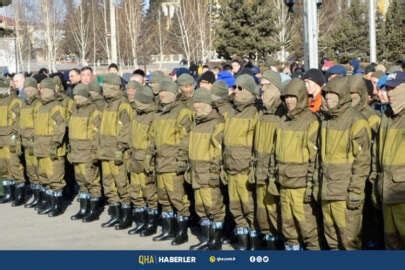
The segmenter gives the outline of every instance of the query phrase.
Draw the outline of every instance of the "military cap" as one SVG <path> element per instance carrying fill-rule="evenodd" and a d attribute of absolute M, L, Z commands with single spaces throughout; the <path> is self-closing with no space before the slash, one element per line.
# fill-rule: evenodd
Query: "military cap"
<path fill-rule="evenodd" d="M 90 91 L 100 93 L 102 92 L 101 88 L 97 81 L 98 80 L 93 80 L 93 82 L 92 80 L 88 86 L 88 91 Z"/>
<path fill-rule="evenodd" d="M 178 87 L 176 83 L 169 79 L 165 79 L 161 81 L 160 80 L 159 87 L 160 91 L 166 91 L 174 93 L 176 96 L 178 93 Z"/>
<path fill-rule="evenodd" d="M 204 103 L 209 104 L 211 105 L 213 100 L 212 99 L 211 93 L 209 90 L 202 88 L 198 88 L 195 92 L 192 99 L 193 103 Z"/>
<path fill-rule="evenodd" d="M 30 87 L 37 88 L 37 84 L 38 84 L 36 80 L 35 79 L 31 77 L 27 77 L 24 82 L 24 88 L 26 88 Z"/>
<path fill-rule="evenodd" d="M 114 85 L 117 86 L 121 86 L 121 77 L 118 75 L 113 73 L 109 73 L 104 76 L 104 84 Z"/>
<path fill-rule="evenodd" d="M 154 102 L 154 95 L 152 89 L 146 86 L 143 86 L 140 84 L 139 83 L 140 87 L 136 88 L 135 99 L 136 100 L 145 104 L 150 104 Z"/>
<path fill-rule="evenodd" d="M 46 78 L 42 80 L 40 84 L 40 88 L 46 88 L 50 89 L 55 90 L 56 86 L 56 80 L 55 80 L 51 78 Z"/>
<path fill-rule="evenodd" d="M 142 84 L 137 81 L 129 81 L 127 85 L 127 89 L 134 89 L 138 90 L 138 89 L 142 88 Z"/>
<path fill-rule="evenodd" d="M 242 88 L 243 89 L 245 89 L 251 93 L 255 95 L 259 95 L 259 88 L 254 79 L 251 75 L 245 74 L 238 76 L 236 80 L 236 85 Z"/>
<path fill-rule="evenodd" d="M 274 85 L 279 89 L 281 89 L 282 88 L 281 77 L 279 73 L 271 70 L 265 70 L 267 71 L 263 72 L 262 78 L 267 80 L 271 82 L 270 83 Z"/>
<path fill-rule="evenodd" d="M 87 98 L 91 95 L 89 93 L 89 89 L 88 85 L 86 85 L 81 83 L 77 85 L 76 85 L 73 90 L 73 95 L 79 95 Z"/>
<path fill-rule="evenodd" d="M 184 73 L 182 74 L 178 77 L 177 81 L 176 81 L 179 86 L 193 85 L 195 82 L 194 78 L 189 74 L 188 73 Z"/>
<path fill-rule="evenodd" d="M 149 82 L 154 83 L 159 83 L 162 78 L 165 77 L 164 73 L 161 71 L 155 71 L 150 74 L 151 79 L 150 79 L 151 81 Z"/>
<path fill-rule="evenodd" d="M 228 96 L 229 93 L 227 84 L 223 81 L 221 80 L 217 80 L 213 85 L 211 89 L 212 96 L 213 95 L 220 97 L 224 97 Z"/>

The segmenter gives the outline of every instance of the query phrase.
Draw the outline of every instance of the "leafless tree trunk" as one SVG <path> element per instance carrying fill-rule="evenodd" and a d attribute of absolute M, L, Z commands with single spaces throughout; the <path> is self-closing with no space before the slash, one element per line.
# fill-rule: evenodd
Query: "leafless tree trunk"
<path fill-rule="evenodd" d="M 56 10 L 54 0 L 41 0 L 41 10 L 43 22 L 45 29 L 46 51 L 46 58 L 48 67 L 51 72 L 56 72 L 56 51 L 57 47 L 56 40 Z"/>
<path fill-rule="evenodd" d="M 142 0 L 124 0 L 124 10 L 125 16 L 126 26 L 130 41 L 130 46 L 133 66 L 136 67 L 137 65 L 137 52 L 138 38 L 140 34 L 140 29 L 142 14 L 141 15 L 142 4 Z"/>
<path fill-rule="evenodd" d="M 107 55 L 108 63 L 112 62 L 111 61 L 111 56 L 109 43 L 109 39 L 107 33 L 109 33 L 108 26 L 107 10 L 108 0 L 103 0 L 103 16 L 105 35 L 105 50 Z"/>
<path fill-rule="evenodd" d="M 74 14 L 70 14 L 71 18 L 71 30 L 74 40 L 79 52 L 80 62 L 83 66 L 87 64 L 86 57 L 88 53 L 89 48 L 89 44 L 90 24 L 89 17 L 85 16 L 85 13 L 83 1 L 81 1 L 77 8 L 76 12 Z"/>

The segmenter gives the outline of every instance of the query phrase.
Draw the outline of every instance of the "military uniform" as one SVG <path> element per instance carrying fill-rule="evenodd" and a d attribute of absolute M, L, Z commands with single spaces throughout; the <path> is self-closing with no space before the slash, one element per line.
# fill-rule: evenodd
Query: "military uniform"
<path fill-rule="evenodd" d="M 111 218 L 110 221 L 102 224 L 103 227 L 108 227 L 116 225 L 119 220 L 123 221 L 125 219 L 127 224 L 131 214 L 131 208 L 128 187 L 129 183 L 127 175 L 127 171 L 124 162 L 126 157 L 125 153 L 128 149 L 129 145 L 129 137 L 130 125 L 132 117 L 132 109 L 127 99 L 123 96 L 123 92 L 120 88 L 121 80 L 119 76 L 114 74 L 109 74 L 105 76 L 104 85 L 104 95 L 106 95 L 107 86 L 113 88 L 113 92 L 110 96 L 106 97 L 106 103 L 102 114 L 99 137 L 99 148 L 98 157 L 101 161 L 102 165 L 102 180 L 105 194 L 108 199 L 110 207 Z M 121 203 L 121 208 L 122 214 L 119 213 Z"/>
<path fill-rule="evenodd" d="M 38 204 L 39 194 L 41 187 L 38 172 L 38 161 L 34 154 L 33 147 L 34 149 L 34 121 L 35 115 L 41 103 L 36 94 L 34 96 L 25 100 L 22 105 L 19 124 L 21 139 L 24 152 L 26 174 L 27 174 L 34 196 L 33 200 L 25 206 L 30 207 L 34 207 Z M 26 78 L 25 83 L 25 87 L 32 87 L 37 88 L 37 82 L 32 78 Z"/>
<path fill-rule="evenodd" d="M 213 100 L 213 105 L 224 118 L 226 122 L 233 113 L 234 113 L 234 109 L 228 93 L 228 88 L 224 81 L 216 81 L 213 85 L 211 91 L 214 101 Z"/>
<path fill-rule="evenodd" d="M 188 139 L 193 120 L 193 112 L 187 108 L 179 100 L 171 103 L 162 105 L 152 123 L 150 134 L 151 140 L 155 154 L 155 168 L 157 176 L 157 187 L 159 202 L 162 208 L 163 226 L 161 235 L 155 237 L 154 240 L 166 240 L 171 239 L 174 235 L 174 215 L 176 210 L 177 216 L 177 227 L 181 229 L 178 230 L 176 238 L 171 243 L 176 244 L 186 239 L 188 218 L 190 214 L 189 209 L 190 203 L 185 192 L 184 185 L 184 173 L 187 167 L 187 163 Z M 165 80 L 161 85 L 161 91 L 168 91 L 177 96 L 178 90 L 177 85 L 170 81 Z"/>
<path fill-rule="evenodd" d="M 335 93 L 339 98 L 336 108 L 329 108 L 327 116 L 322 123 L 321 134 L 321 159 L 323 172 L 321 184 L 321 194 L 324 229 L 326 240 L 330 249 L 357 249 L 361 247 L 360 235 L 362 224 L 362 214 L 364 199 L 364 191 L 366 180 L 370 172 L 371 153 L 370 149 L 371 133 L 366 119 L 351 106 L 349 78 L 345 77 L 332 79 L 326 86 L 325 93 Z"/>
<path fill-rule="evenodd" d="M 48 213 L 51 216 L 60 214 L 60 207 L 62 195 L 62 191 L 65 186 L 64 173 L 65 175 L 65 163 L 66 147 L 64 140 L 66 129 L 66 110 L 62 105 L 54 94 L 52 98 L 45 100 L 41 98 L 41 103 L 34 118 L 34 154 L 38 160 L 38 173 L 40 182 L 43 187 L 43 194 L 45 192 L 48 204 L 41 204 L 38 208 L 40 214 L 44 214 Z M 55 82 L 51 79 L 44 79 L 39 86 L 54 91 L 55 87 Z"/>
<path fill-rule="evenodd" d="M 190 132 L 189 148 L 190 172 L 190 181 L 194 191 L 195 205 L 196 212 L 200 218 L 200 223 L 202 234 L 202 241 L 198 244 L 192 247 L 192 249 L 220 249 L 221 245 L 220 232 L 222 231 L 225 215 L 225 208 L 220 187 L 220 176 L 222 161 L 222 149 L 224 126 L 224 119 L 214 108 L 209 115 L 201 117 L 197 116 L 195 125 Z M 193 102 L 207 103 L 211 105 L 212 101 L 210 92 L 204 89 L 199 89 L 193 98 Z"/>
<path fill-rule="evenodd" d="M 21 192 L 24 188 L 25 182 L 23 168 L 19 157 L 21 154 L 21 144 L 18 129 L 19 131 L 18 125 L 21 107 L 21 101 L 16 97 L 10 94 L 9 83 L 7 80 L 2 80 L 0 83 L 2 90 L 0 96 L 0 179 L 6 195 L 0 200 L 0 203 L 7 203 L 14 200 L 15 188 Z"/>
<path fill-rule="evenodd" d="M 379 132 L 378 145 L 378 157 L 379 165 L 381 169 L 375 191 L 377 198 L 381 199 L 384 221 L 384 229 L 385 245 L 387 249 L 405 249 L 405 159 L 404 155 L 405 147 L 405 141 L 404 137 L 405 131 L 405 110 L 401 109 L 397 110 L 391 103 L 394 113 L 390 117 L 383 116 Z M 405 103 L 404 93 L 405 89 L 405 83 L 402 83 L 393 90 L 387 95 L 396 95 L 393 99 L 403 107 Z"/>
<path fill-rule="evenodd" d="M 272 104 L 264 104 L 259 116 L 258 122 L 256 127 L 254 143 L 254 150 L 256 163 L 255 167 L 256 191 L 256 216 L 258 228 L 263 235 L 266 244 L 266 248 L 271 249 L 276 249 L 278 241 L 280 243 L 279 208 L 279 189 L 276 183 L 275 162 L 275 145 L 276 131 L 280 121 L 281 112 L 280 109 L 281 107 L 280 92 L 278 88 L 273 88 L 269 89 L 263 89 L 263 91 L 270 91 L 271 99 Z"/>
<path fill-rule="evenodd" d="M 286 250 L 298 250 L 302 248 L 313 250 L 320 250 L 319 236 L 317 230 L 316 209 L 313 198 L 317 185 L 315 167 L 315 163 L 318 151 L 317 144 L 319 128 L 319 123 L 317 118 L 307 107 L 307 96 L 304 81 L 297 79 L 293 79 L 286 87 L 283 92 L 284 97 L 292 96 L 296 97 L 297 101 L 296 107 L 285 115 L 277 128 L 276 137 L 275 153 L 277 165 L 277 174 L 280 187 L 281 220 L 282 231 L 286 241 L 285 246 Z"/>
<path fill-rule="evenodd" d="M 158 198 L 155 177 L 153 169 L 149 166 L 151 157 L 148 152 L 151 146 L 151 141 L 149 135 L 151 125 L 156 113 L 157 109 L 154 103 L 154 97 L 150 88 L 139 85 L 135 95 L 135 101 L 131 104 L 133 107 L 133 118 L 131 123 L 130 138 L 130 155 L 128 165 L 128 170 L 130 174 L 130 195 L 131 201 L 134 207 L 133 212 L 133 217 L 136 224 L 135 228 L 129 231 L 129 234 L 135 234 L 139 233 L 143 236 L 148 236 L 156 233 L 156 228 L 158 216 Z"/>
<path fill-rule="evenodd" d="M 236 234 L 239 239 L 238 241 L 239 249 L 244 249 L 249 248 L 248 239 L 250 233 L 250 237 L 257 237 L 254 225 L 254 202 L 253 198 L 255 180 L 254 174 L 253 146 L 256 127 L 258 119 L 258 112 L 254 97 L 252 100 L 242 103 L 236 104 L 236 112 L 225 121 L 224 142 L 224 167 L 227 177 L 230 210 L 236 224 Z M 253 94 L 258 94 L 257 86 L 253 80 L 249 75 L 243 75 L 238 78 L 238 83 L 246 86 L 241 86 Z"/>
<path fill-rule="evenodd" d="M 75 215 L 71 217 L 73 220 L 85 218 L 90 212 L 96 208 L 101 196 L 101 187 L 99 167 L 97 163 L 98 131 L 101 119 L 101 113 L 95 104 L 91 102 L 87 85 L 79 84 L 73 90 L 74 96 L 78 95 L 82 96 L 87 100 L 82 104 L 75 103 L 68 125 L 69 139 L 69 147 L 68 160 L 73 164 L 74 168 L 75 178 L 79 185 L 80 189 L 79 197 L 80 205 L 80 211 Z M 90 207 L 90 200 L 92 203 L 92 207 Z"/>

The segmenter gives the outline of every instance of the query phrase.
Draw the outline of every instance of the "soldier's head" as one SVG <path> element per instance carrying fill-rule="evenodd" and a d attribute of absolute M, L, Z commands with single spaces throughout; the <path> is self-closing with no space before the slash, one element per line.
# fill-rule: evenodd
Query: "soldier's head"
<path fill-rule="evenodd" d="M 193 77 L 189 74 L 188 73 L 184 73 L 178 77 L 176 83 L 178 84 L 180 91 L 184 97 L 190 98 L 192 97 L 194 93 L 195 81 Z"/>
<path fill-rule="evenodd" d="M 283 91 L 283 95 L 282 97 L 284 101 L 289 112 L 295 110 L 296 112 L 304 110 L 308 106 L 307 103 L 307 97 L 306 86 L 304 81 L 298 78 L 294 78 L 287 84 Z"/>
<path fill-rule="evenodd" d="M 211 94 L 209 90 L 204 88 L 200 88 L 198 89 L 197 89 L 193 97 L 193 108 L 196 113 L 196 115 L 197 119 L 209 115 L 212 111 L 213 110 L 212 103 L 213 102 Z"/>
<path fill-rule="evenodd" d="M 328 110 L 331 112 L 339 110 L 347 104 L 352 102 L 350 91 L 349 77 L 336 77 L 327 83 L 324 89 L 324 93 Z"/>
<path fill-rule="evenodd" d="M 43 79 L 40 84 L 40 97 L 42 101 L 46 102 L 50 101 L 54 99 L 56 95 L 55 88 L 56 90 L 56 83 L 54 79 L 52 78 L 45 78 L 47 79 Z"/>
<path fill-rule="evenodd" d="M 242 74 L 244 75 L 239 76 L 236 81 L 235 84 L 236 85 L 235 92 L 235 96 L 234 101 L 241 104 L 245 104 L 254 102 L 256 98 L 259 94 L 259 88 L 252 76 L 247 74 Z"/>
<path fill-rule="evenodd" d="M 102 91 L 102 90 L 96 79 L 92 81 L 88 85 L 88 90 L 91 98 L 94 99 L 101 97 Z"/>
<path fill-rule="evenodd" d="M 10 93 L 10 81 L 9 79 L 4 77 L 0 77 L 0 97 L 5 97 L 9 95 Z"/>
<path fill-rule="evenodd" d="M 130 81 L 136 81 L 142 84 L 143 85 L 145 85 L 145 76 L 146 76 L 144 71 L 142 69 L 138 69 L 134 71 L 132 77 L 131 75 Z"/>
<path fill-rule="evenodd" d="M 164 105 L 165 104 L 169 104 L 175 102 L 178 94 L 178 87 L 176 83 L 169 79 L 165 79 L 160 82 L 160 89 L 159 93 L 160 103 Z"/>
<path fill-rule="evenodd" d="M 280 74 L 271 70 L 266 70 L 263 74 L 260 82 L 262 91 L 261 98 L 264 105 L 268 110 L 272 107 L 280 106 L 279 105 L 281 101 L 280 98 L 280 90 L 282 87 Z"/>
<path fill-rule="evenodd" d="M 121 77 L 114 73 L 108 73 L 104 76 L 103 89 L 103 94 L 105 98 L 112 98 L 118 96 L 122 94 L 121 85 Z"/>
<path fill-rule="evenodd" d="M 155 110 L 156 108 L 154 101 L 154 95 L 151 88 L 147 86 L 144 86 L 140 85 L 137 89 L 134 98 L 135 107 L 137 111 L 144 111 L 142 112 Z"/>
<path fill-rule="evenodd" d="M 89 102 L 90 97 L 89 90 L 89 86 L 81 83 L 77 85 L 76 85 L 73 90 L 73 97 L 75 102 L 77 106 L 80 106 Z"/>
<path fill-rule="evenodd" d="M 131 103 L 132 102 L 135 100 L 135 95 L 138 89 L 142 88 L 142 84 L 137 81 L 129 81 L 127 85 L 127 90 L 126 90 L 128 99 Z"/>
<path fill-rule="evenodd" d="M 229 97 L 229 90 L 227 85 L 224 81 L 220 80 L 217 80 L 213 85 L 212 89 L 211 90 L 212 98 L 214 101 L 221 100 L 225 99 Z"/>
<path fill-rule="evenodd" d="M 361 109 L 361 107 L 366 106 L 368 102 L 368 90 L 367 86 L 366 81 L 361 75 L 354 75 L 349 77 L 350 91 L 352 106 L 355 108 Z"/>
<path fill-rule="evenodd" d="M 38 82 L 33 77 L 29 77 L 25 79 L 24 84 L 24 92 L 27 98 L 30 99 L 38 95 Z"/>
<path fill-rule="evenodd" d="M 93 71 L 91 67 L 87 66 L 85 67 L 83 67 L 80 72 L 80 79 L 81 83 L 85 84 L 89 84 L 93 79 Z"/>
<path fill-rule="evenodd" d="M 149 85 L 152 89 L 154 94 L 157 95 L 158 95 L 160 88 L 160 81 L 165 78 L 165 76 L 163 72 L 159 71 L 155 71 L 150 74 L 150 80 Z"/>

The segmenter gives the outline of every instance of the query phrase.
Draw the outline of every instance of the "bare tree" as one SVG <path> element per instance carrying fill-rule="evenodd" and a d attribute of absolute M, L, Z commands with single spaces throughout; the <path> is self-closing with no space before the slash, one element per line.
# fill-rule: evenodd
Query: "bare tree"
<path fill-rule="evenodd" d="M 130 45 L 132 60 L 133 67 L 137 66 L 137 58 L 138 38 L 140 35 L 140 28 L 142 20 L 142 0 L 124 0 L 123 2 L 125 18 L 126 31 L 128 35 L 130 41 Z"/>
<path fill-rule="evenodd" d="M 57 45 L 57 38 L 59 33 L 57 31 L 57 20 L 56 16 L 57 12 L 56 7 L 55 0 L 41 0 L 41 14 L 42 22 L 45 28 L 45 34 L 46 56 L 47 64 L 50 71 L 56 72 L 56 63 L 57 55 L 56 57 Z"/>
<path fill-rule="evenodd" d="M 86 57 L 89 51 L 90 26 L 90 16 L 88 16 L 88 10 L 86 10 L 86 6 L 83 1 L 80 1 L 75 10 L 74 14 L 69 14 L 70 22 L 70 30 L 72 34 L 74 40 L 79 53 L 80 63 L 83 65 L 87 65 Z"/>

